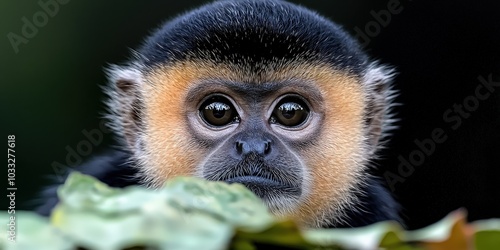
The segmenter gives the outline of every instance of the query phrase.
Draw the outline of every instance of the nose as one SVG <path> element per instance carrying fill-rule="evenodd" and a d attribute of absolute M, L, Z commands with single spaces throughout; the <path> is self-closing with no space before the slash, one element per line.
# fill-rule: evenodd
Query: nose
<path fill-rule="evenodd" d="M 246 139 L 238 140 L 236 142 L 236 149 L 237 153 L 243 156 L 247 155 L 251 153 L 252 153 L 264 156 L 269 154 L 271 151 L 271 147 L 272 143 L 271 140 L 263 138 L 248 138 L 250 139 Z"/>

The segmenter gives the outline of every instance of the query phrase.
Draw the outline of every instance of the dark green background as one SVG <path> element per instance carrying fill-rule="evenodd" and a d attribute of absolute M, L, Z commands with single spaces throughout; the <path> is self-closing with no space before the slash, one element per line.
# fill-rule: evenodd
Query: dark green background
<path fill-rule="evenodd" d="M 0 130 L 6 144 L 8 134 L 16 134 L 17 184 L 17 209 L 31 209 L 31 201 L 44 185 L 50 182 L 48 176 L 54 174 L 51 164 L 55 161 L 65 164 L 68 146 L 75 149 L 78 143 L 86 139 L 81 130 L 99 129 L 99 118 L 103 111 L 102 102 L 104 98 L 99 86 L 107 83 L 103 69 L 109 63 L 122 63 L 129 57 L 129 49 L 137 47 L 148 33 L 163 21 L 207 1 L 93 1 L 71 0 L 60 8 L 58 13 L 48 21 L 28 43 L 19 45 L 19 52 L 15 53 L 7 38 L 10 31 L 21 35 L 22 17 L 32 18 L 34 14 L 42 10 L 36 1 L 9 1 L 0 1 L 0 71 L 1 91 L 0 110 L 1 117 Z M 400 74 L 395 84 L 401 93 L 397 100 L 405 105 L 396 110 L 401 118 L 400 128 L 385 154 L 385 160 L 380 161 L 382 173 L 385 169 L 396 171 L 398 154 L 406 155 L 414 149 L 413 139 L 427 137 L 434 127 L 444 126 L 441 113 L 473 92 L 479 75 L 498 74 L 500 67 L 499 46 L 500 28 L 494 1 L 471 2 L 447 1 L 432 3 L 400 1 L 405 9 L 401 14 L 394 16 L 388 26 L 372 39 L 366 50 L 373 57 L 396 66 Z M 434 221 L 454 209 L 465 206 L 470 210 L 472 219 L 500 216 L 500 209 L 491 206 L 491 200 L 499 197 L 498 182 L 500 163 L 498 159 L 500 120 L 499 95 L 495 92 L 457 132 L 450 133 L 450 140 L 442 146 L 406 181 L 398 185 L 394 193 L 403 205 L 405 218 L 410 227 L 419 227 Z M 354 34 L 354 27 L 364 28 L 366 24 L 374 19 L 369 11 L 386 9 L 387 1 L 297 1 L 332 19 Z M 97 153 L 112 141 L 110 135 L 106 135 L 105 142 L 92 150 Z"/>

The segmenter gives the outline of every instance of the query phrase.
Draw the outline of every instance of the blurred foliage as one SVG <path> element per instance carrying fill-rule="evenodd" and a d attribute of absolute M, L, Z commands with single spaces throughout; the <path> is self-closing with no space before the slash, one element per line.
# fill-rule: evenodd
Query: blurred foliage
<path fill-rule="evenodd" d="M 18 212 L 15 216 L 16 242 L 11 242 L 6 234 L 0 235 L 0 249 L 100 249 L 104 250 L 125 249 L 242 249 L 396 249 L 497 249 L 500 245 L 500 220 L 487 220 L 466 224 L 464 211 L 456 211 L 441 221 L 427 228 L 415 231 L 404 231 L 398 224 L 391 222 L 378 223 L 364 228 L 346 229 L 300 229 L 291 221 L 276 219 L 269 214 L 265 205 L 250 191 L 240 184 L 228 184 L 220 182 L 211 182 L 190 177 L 180 177 L 167 182 L 163 188 L 156 190 L 135 186 L 122 189 L 110 188 L 92 177 L 74 173 L 58 191 L 60 201 L 49 219 L 42 217 L 30 212 Z M 12 225 L 9 214 L 3 213 L 1 219 L 3 225 Z"/>

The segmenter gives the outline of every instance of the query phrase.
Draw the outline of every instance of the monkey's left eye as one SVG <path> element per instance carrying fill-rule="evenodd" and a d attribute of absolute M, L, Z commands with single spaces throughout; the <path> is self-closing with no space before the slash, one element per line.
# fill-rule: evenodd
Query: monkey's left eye
<path fill-rule="evenodd" d="M 200 114 L 205 121 L 209 124 L 215 126 L 223 126 L 228 124 L 232 122 L 237 122 L 239 119 L 237 114 L 235 110 L 230 101 L 223 97 L 216 96 L 218 97 L 213 97 L 204 102 L 200 108 Z"/>
<path fill-rule="evenodd" d="M 281 124 L 289 127 L 293 127 L 298 126 L 305 122 L 309 114 L 309 110 L 307 106 L 300 100 L 291 99 L 285 98 L 284 100 L 280 101 L 276 107 L 273 112 L 273 116 L 271 119 L 272 124 L 277 122 Z"/>

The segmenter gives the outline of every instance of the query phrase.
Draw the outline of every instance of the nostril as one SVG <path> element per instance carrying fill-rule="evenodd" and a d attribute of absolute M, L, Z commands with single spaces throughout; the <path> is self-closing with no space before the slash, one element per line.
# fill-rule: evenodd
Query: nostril
<path fill-rule="evenodd" d="M 241 154 L 243 150 L 243 143 L 239 141 L 237 141 L 236 144 L 236 148 L 238 153 Z"/>
<path fill-rule="evenodd" d="M 264 153 L 267 154 L 270 152 L 271 148 L 271 142 L 267 141 L 269 142 L 265 142 Z"/>

